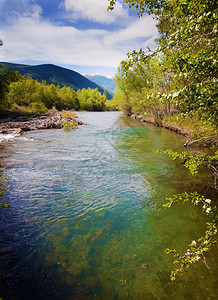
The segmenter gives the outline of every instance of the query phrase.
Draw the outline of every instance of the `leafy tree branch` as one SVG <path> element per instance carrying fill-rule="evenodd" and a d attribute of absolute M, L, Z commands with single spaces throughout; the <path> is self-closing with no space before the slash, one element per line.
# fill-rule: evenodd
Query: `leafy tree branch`
<path fill-rule="evenodd" d="M 176 259 L 175 263 L 176 265 L 176 269 L 172 271 L 170 277 L 173 282 L 177 275 L 184 273 L 188 269 L 190 265 L 198 261 L 202 258 L 207 268 L 210 268 L 207 263 L 204 254 L 210 250 L 212 246 L 214 246 L 217 242 L 215 236 L 217 233 L 217 223 L 218 219 L 217 212 L 217 207 L 212 205 L 211 199 L 207 199 L 203 196 L 196 193 L 187 194 L 186 192 L 181 194 L 175 195 L 171 198 L 167 198 L 167 203 L 163 207 L 167 208 L 171 207 L 173 203 L 180 202 L 190 202 L 195 205 L 201 205 L 203 211 L 212 221 L 206 223 L 207 227 L 206 231 L 204 236 L 200 238 L 196 241 L 194 240 L 190 243 L 186 252 L 184 255 L 180 255 L 175 249 L 170 249 L 168 248 L 164 251 L 169 254 L 169 253 L 173 254 Z"/>

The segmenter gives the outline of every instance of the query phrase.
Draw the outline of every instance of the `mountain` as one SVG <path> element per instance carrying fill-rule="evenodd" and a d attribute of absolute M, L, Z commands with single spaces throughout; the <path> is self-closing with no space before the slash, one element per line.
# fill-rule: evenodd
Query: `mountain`
<path fill-rule="evenodd" d="M 17 71 L 21 74 L 26 76 L 30 76 L 34 79 L 36 79 L 40 82 L 45 79 L 48 84 L 52 84 L 63 86 L 68 86 L 76 90 L 85 88 L 86 89 L 90 87 L 92 89 L 98 88 L 98 89 L 102 95 L 104 92 L 104 87 L 101 86 L 92 81 L 78 73 L 78 72 L 55 65 L 51 64 L 46 64 L 33 66 L 29 65 L 17 64 L 5 62 L 0 62 L 7 67 L 10 65 L 11 69 Z M 112 99 L 113 95 L 108 90 L 108 99 Z"/>
<path fill-rule="evenodd" d="M 100 86 L 104 87 L 105 88 L 110 92 L 113 93 L 116 87 L 116 84 L 114 80 L 104 76 L 100 75 L 83 75 L 87 78 Z"/>

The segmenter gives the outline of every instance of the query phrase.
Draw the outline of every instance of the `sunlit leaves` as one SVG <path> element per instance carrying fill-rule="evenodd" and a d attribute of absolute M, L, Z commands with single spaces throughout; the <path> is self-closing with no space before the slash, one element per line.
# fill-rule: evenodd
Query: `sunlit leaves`
<path fill-rule="evenodd" d="M 217 33 L 217 29 L 218 13 L 216 1 L 212 0 L 190 0 L 160 1 L 126 0 L 125 2 L 131 7 L 135 7 L 140 16 L 145 12 L 154 14 L 158 22 L 157 26 L 160 34 L 157 40 L 158 48 L 151 53 L 141 49 L 127 54 L 127 59 L 121 62 L 121 68 L 126 71 L 133 68 L 139 62 L 143 64 L 147 60 L 161 52 L 162 60 L 159 72 L 166 72 L 172 79 L 171 90 L 168 89 L 169 82 L 166 77 L 164 84 L 165 90 L 159 88 L 159 99 L 163 102 L 167 99 L 176 104 L 178 109 L 182 112 L 197 112 L 200 118 L 209 120 L 212 123 L 217 124 L 217 110 L 218 106 L 217 99 L 217 46 L 218 42 Z M 111 6 L 114 7 L 116 1 L 111 1 Z"/>
<path fill-rule="evenodd" d="M 204 236 L 200 238 L 196 241 L 194 240 L 190 243 L 186 252 L 184 255 L 180 255 L 175 249 L 170 249 L 168 248 L 164 251 L 169 254 L 170 253 L 174 255 L 177 258 L 176 263 L 176 269 L 172 271 L 170 277 L 173 282 L 176 278 L 176 275 L 184 273 L 188 269 L 191 264 L 196 262 L 202 259 L 207 267 L 210 268 L 207 264 L 204 253 L 209 251 L 211 247 L 217 243 L 215 236 L 217 233 L 217 223 L 218 219 L 217 212 L 217 207 L 213 205 L 211 199 L 207 199 L 203 196 L 195 192 L 190 194 L 186 193 L 179 194 L 167 199 L 168 202 L 164 205 L 165 209 L 171 207 L 173 203 L 180 202 L 190 202 L 195 205 L 201 205 L 203 212 L 213 220 L 207 223 L 206 222 L 207 228 Z"/>
<path fill-rule="evenodd" d="M 164 151 L 159 150 L 155 152 L 169 155 L 173 160 L 180 159 L 184 161 L 184 165 L 189 171 L 192 175 L 196 175 L 201 167 L 207 167 L 214 172 L 214 176 L 217 176 L 218 158 L 218 151 L 213 155 L 203 155 L 205 154 L 199 155 L 195 154 L 191 154 L 186 151 L 180 153 L 172 151 L 173 150 L 169 149 Z"/>

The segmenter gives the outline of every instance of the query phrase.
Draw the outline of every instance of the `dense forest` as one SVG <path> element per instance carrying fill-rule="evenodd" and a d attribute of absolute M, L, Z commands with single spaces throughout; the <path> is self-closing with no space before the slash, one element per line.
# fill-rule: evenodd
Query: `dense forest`
<path fill-rule="evenodd" d="M 74 89 L 65 86 L 61 88 L 60 85 L 49 84 L 45 81 L 39 82 L 30 77 L 28 78 L 19 74 L 18 72 L 10 70 L 10 66 L 6 68 L 2 64 L 0 75 L 0 111 L 10 110 L 10 111 L 28 114 L 44 114 L 50 109 L 54 107 L 58 110 L 67 109 L 95 111 L 101 111 L 105 110 L 105 105 L 107 98 L 106 90 L 103 96 L 96 87 L 96 89 L 87 88 L 75 91 Z"/>
<path fill-rule="evenodd" d="M 99 92 L 103 95 L 106 88 L 108 92 L 108 98 L 109 100 L 113 98 L 113 93 L 110 92 L 110 85 L 114 83 L 115 84 L 113 80 L 103 76 L 84 76 L 77 72 L 67 68 L 52 64 L 28 65 L 24 64 L 20 64 L 4 62 L 1 62 L 6 68 L 10 66 L 11 71 L 18 71 L 22 75 L 36 79 L 41 83 L 45 81 L 49 84 L 61 85 L 59 86 L 64 88 L 64 86 L 72 88 L 76 91 L 83 88 L 87 89 L 89 88 L 93 89 L 98 88 Z M 97 80 L 94 79 L 97 78 Z"/>

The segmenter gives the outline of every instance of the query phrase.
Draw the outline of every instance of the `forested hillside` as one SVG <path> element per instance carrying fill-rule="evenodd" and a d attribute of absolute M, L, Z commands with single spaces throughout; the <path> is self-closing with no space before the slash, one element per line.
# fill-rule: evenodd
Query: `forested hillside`
<path fill-rule="evenodd" d="M 49 84 L 53 84 L 62 86 L 70 87 L 76 91 L 83 88 L 87 89 L 89 88 L 93 89 L 98 88 L 99 91 L 103 96 L 105 87 L 99 85 L 78 73 L 72 70 L 51 64 L 38 65 L 34 66 L 4 62 L 1 63 L 7 67 L 10 65 L 10 69 L 13 71 L 18 71 L 22 75 L 28 76 L 34 79 L 36 79 L 40 82 L 45 81 Z M 108 99 L 112 99 L 112 94 L 108 93 Z"/>
<path fill-rule="evenodd" d="M 70 87 L 57 85 L 53 84 L 49 84 L 44 80 L 41 82 L 30 77 L 27 78 L 16 71 L 12 71 L 9 66 L 8 69 L 2 65 L 0 67 L 0 112 L 4 115 L 6 111 L 9 112 L 25 114 L 43 114 L 48 112 L 48 110 L 54 108 L 58 110 L 66 109 L 83 110 L 91 110 L 100 111 L 105 110 L 106 96 L 106 92 L 102 95 L 96 87 L 95 89 L 87 88 L 79 89 L 76 91 Z"/>

